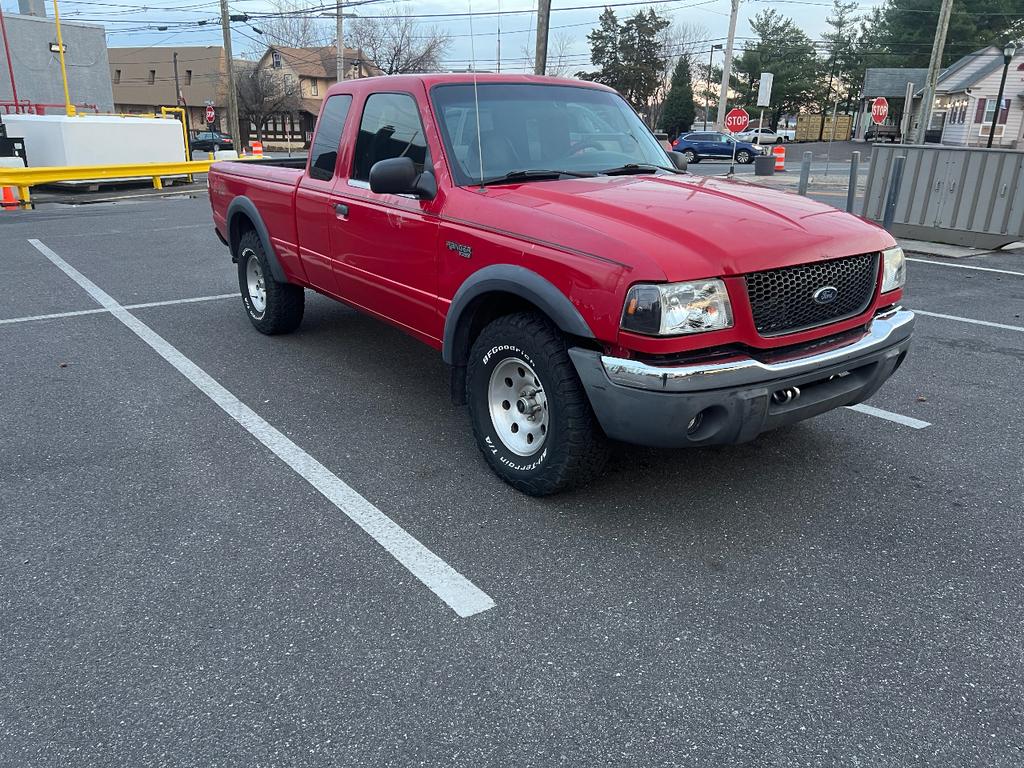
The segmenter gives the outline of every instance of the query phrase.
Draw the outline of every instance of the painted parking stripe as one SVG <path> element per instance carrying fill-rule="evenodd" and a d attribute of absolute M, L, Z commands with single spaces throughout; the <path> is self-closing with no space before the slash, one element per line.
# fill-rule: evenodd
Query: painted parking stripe
<path fill-rule="evenodd" d="M 137 309 L 168 306 L 179 304 L 194 303 L 235 298 L 240 296 L 236 293 L 231 293 L 169 300 L 126 305 L 122 305 L 124 309 Z M 95 309 L 81 310 L 4 319 L 0 319 L 0 324 L 14 324 L 34 321 L 72 317 L 83 315 L 109 313 L 108 308 L 97 308 Z"/>
<path fill-rule="evenodd" d="M 900 414 L 880 409 L 863 404 L 848 406 L 849 409 L 865 414 L 891 421 L 911 428 L 920 430 L 931 426 L 931 423 L 920 420 Z"/>
<path fill-rule="evenodd" d="M 956 268 L 1018 276 L 1024 277 L 1024 272 L 1020 272 L 1008 270 L 970 265 L 949 263 L 909 257 L 905 257 L 907 261 L 922 263 L 952 268 Z"/>
<path fill-rule="evenodd" d="M 156 352 L 255 438 L 262 443 L 360 527 L 461 617 L 468 617 L 494 607 L 496 602 L 301 448 L 257 414 L 168 342 L 40 241 L 29 239 L 33 246 Z"/>
<path fill-rule="evenodd" d="M 107 313 L 109 311 L 104 308 L 81 310 L 39 315 L 27 316 L 5 319 L 0 319 L 0 324 L 13 324 L 52 319 L 74 317 L 76 316 Z"/>
<path fill-rule="evenodd" d="M 1024 327 L 998 323 L 957 316 L 914 309 L 914 313 L 920 315 L 978 325 L 982 326 L 991 327 L 1020 332 L 1024 332 Z"/>

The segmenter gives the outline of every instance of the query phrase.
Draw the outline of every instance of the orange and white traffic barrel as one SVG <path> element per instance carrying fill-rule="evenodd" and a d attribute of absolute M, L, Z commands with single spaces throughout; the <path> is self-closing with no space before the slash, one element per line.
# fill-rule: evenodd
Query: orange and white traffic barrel
<path fill-rule="evenodd" d="M 259 158 L 263 157 L 263 147 L 262 142 L 258 141 L 254 141 L 250 143 L 253 156 Z"/>
<path fill-rule="evenodd" d="M 785 171 L 785 159 L 786 151 L 784 146 L 780 145 L 774 145 L 772 152 L 775 158 L 775 171 Z"/>

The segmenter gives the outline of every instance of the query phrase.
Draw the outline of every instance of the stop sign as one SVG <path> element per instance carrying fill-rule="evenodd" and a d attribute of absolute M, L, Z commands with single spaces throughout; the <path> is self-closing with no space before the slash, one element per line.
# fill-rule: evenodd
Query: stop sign
<path fill-rule="evenodd" d="M 216 115 L 214 107 L 211 105 L 206 107 L 205 115 L 207 123 L 214 123 Z"/>
<path fill-rule="evenodd" d="M 882 124 L 886 119 L 888 112 L 888 104 L 886 98 L 882 97 L 879 97 L 873 100 L 871 110 L 871 115 L 872 121 L 876 124 Z"/>
<path fill-rule="evenodd" d="M 728 130 L 733 133 L 738 133 L 744 131 L 749 124 L 749 116 L 745 109 L 739 108 L 734 108 L 727 113 L 725 120 L 725 125 Z"/>

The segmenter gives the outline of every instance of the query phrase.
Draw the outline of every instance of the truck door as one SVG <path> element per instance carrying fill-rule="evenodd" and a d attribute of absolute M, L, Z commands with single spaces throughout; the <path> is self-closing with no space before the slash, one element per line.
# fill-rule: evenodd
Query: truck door
<path fill-rule="evenodd" d="M 431 154 L 416 100 L 408 93 L 380 92 L 369 94 L 363 106 L 350 170 L 342 173 L 335 186 L 335 199 L 341 207 L 333 221 L 332 242 L 336 256 L 335 265 L 344 300 L 402 326 L 423 340 L 439 342 L 444 322 L 437 311 L 437 240 L 439 228 L 436 209 L 440 201 L 420 200 L 408 195 L 374 194 L 369 187 L 369 170 L 379 160 L 404 156 L 412 159 L 419 170 L 432 168 Z"/>
<path fill-rule="evenodd" d="M 331 241 L 332 227 L 335 216 L 335 203 L 332 193 L 336 177 L 336 170 L 340 149 L 340 141 L 353 96 L 346 94 L 337 94 L 328 98 L 317 122 L 316 133 L 311 146 L 308 170 L 300 182 L 296 194 L 296 215 L 298 250 L 308 279 L 319 290 L 336 295 L 341 294 L 336 271 L 333 266 L 335 254 Z"/>

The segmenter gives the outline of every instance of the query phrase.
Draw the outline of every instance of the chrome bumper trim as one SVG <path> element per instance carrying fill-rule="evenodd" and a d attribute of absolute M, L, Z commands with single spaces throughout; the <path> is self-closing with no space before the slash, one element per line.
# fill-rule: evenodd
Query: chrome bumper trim
<path fill-rule="evenodd" d="M 897 307 L 873 318 L 864 336 L 849 344 L 814 354 L 765 363 L 748 357 L 741 357 L 717 363 L 670 366 L 656 366 L 639 361 L 607 356 L 601 358 L 605 372 L 613 383 L 632 388 L 669 392 L 692 392 L 755 384 L 812 372 L 817 369 L 838 364 L 891 347 L 906 340 L 911 336 L 915 320 L 914 312 Z"/>

